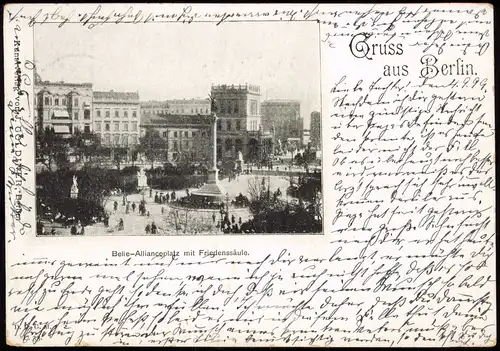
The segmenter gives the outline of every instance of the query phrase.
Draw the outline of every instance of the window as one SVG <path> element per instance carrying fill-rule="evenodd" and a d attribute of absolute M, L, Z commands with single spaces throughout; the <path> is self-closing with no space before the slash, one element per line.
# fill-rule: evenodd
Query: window
<path fill-rule="evenodd" d="M 227 139 L 225 143 L 225 147 L 226 151 L 230 151 L 232 148 L 232 141 L 231 139 Z"/>
<path fill-rule="evenodd" d="M 191 109 L 191 113 L 194 113 L 194 111 L 195 110 Z"/>
<path fill-rule="evenodd" d="M 238 132 L 241 128 L 241 123 L 238 119 L 236 122 L 236 129 Z"/>
<path fill-rule="evenodd" d="M 62 101 L 62 105 L 65 106 L 66 106 L 67 102 L 66 103 L 66 98 L 63 98 Z"/>
<path fill-rule="evenodd" d="M 208 109 L 207 107 L 206 112 L 208 115 Z"/>
<path fill-rule="evenodd" d="M 113 144 L 115 145 L 119 145 L 120 137 L 120 135 L 119 134 L 115 134 L 113 137 Z"/>
<path fill-rule="evenodd" d="M 235 100 L 234 103 L 234 112 L 237 113 L 239 112 L 238 100 Z"/>
<path fill-rule="evenodd" d="M 110 112 L 108 109 L 105 113 L 105 115 L 108 119 L 110 116 Z"/>
<path fill-rule="evenodd" d="M 119 131 L 119 123 L 115 123 L 114 131 L 115 129 L 115 131 Z"/>
<path fill-rule="evenodd" d="M 128 111 L 124 111 L 124 117 L 127 118 L 128 118 Z"/>
<path fill-rule="evenodd" d="M 96 111 L 96 115 L 99 119 L 101 116 L 101 111 L 99 110 Z"/>
<path fill-rule="evenodd" d="M 186 147 L 186 150 L 189 146 L 189 143 L 186 139 L 184 142 L 185 149 Z"/>
<path fill-rule="evenodd" d="M 178 136 L 178 134 L 176 130 L 174 133 L 174 137 L 177 138 Z"/>
<path fill-rule="evenodd" d="M 217 130 L 221 130 L 222 128 L 222 124 L 221 120 L 218 120 L 217 123 Z"/>
<path fill-rule="evenodd" d="M 137 112 L 134 110 L 132 113 L 132 117 L 136 118 L 137 116 Z"/>
<path fill-rule="evenodd" d="M 230 131 L 231 131 L 231 126 L 232 128 L 231 121 L 227 121 L 227 130 Z"/>
<path fill-rule="evenodd" d="M 128 135 L 122 135 L 122 145 L 126 147 L 127 145 L 128 147 Z"/>
<path fill-rule="evenodd" d="M 90 133 L 90 126 L 89 124 L 85 124 L 84 127 L 84 133 Z"/>
<path fill-rule="evenodd" d="M 77 106 L 78 106 L 79 101 L 78 98 L 75 98 L 74 101 L 74 105 Z"/>
<path fill-rule="evenodd" d="M 110 135 L 108 134 L 107 133 L 104 137 L 104 141 L 106 144 L 110 144 Z"/>
<path fill-rule="evenodd" d="M 105 131 L 110 131 L 110 123 L 105 123 Z"/>
<path fill-rule="evenodd" d="M 136 136 L 135 134 L 131 136 L 131 143 L 135 145 L 136 143 L 137 145 L 137 134 Z"/>
<path fill-rule="evenodd" d="M 52 97 L 50 97 L 49 100 L 49 105 L 52 105 Z"/>
<path fill-rule="evenodd" d="M 197 114 L 198 112 L 198 108 L 197 107 L 195 111 L 196 111 Z"/>
<path fill-rule="evenodd" d="M 184 135 L 187 139 L 188 135 L 188 131 L 185 131 L 184 134 Z"/>
<path fill-rule="evenodd" d="M 84 118 L 85 120 L 89 120 L 90 118 L 90 110 L 86 109 L 88 110 L 84 110 Z"/>
<path fill-rule="evenodd" d="M 49 105 L 49 98 L 47 97 L 45 97 L 45 105 Z"/>
<path fill-rule="evenodd" d="M 132 131 L 137 131 L 137 122 L 133 122 L 132 125 Z"/>
<path fill-rule="evenodd" d="M 55 100 L 55 105 L 58 106 L 59 104 L 59 98 L 55 98 L 54 102 Z"/>
<path fill-rule="evenodd" d="M 123 123 L 123 129 L 124 131 L 128 131 L 128 123 Z"/>
<path fill-rule="evenodd" d="M 79 119 L 79 115 L 78 112 L 74 112 L 74 120 L 78 120 Z"/>
<path fill-rule="evenodd" d="M 115 110 L 115 118 L 119 118 L 119 111 L 117 110 Z"/>
<path fill-rule="evenodd" d="M 101 131 L 101 123 L 96 123 L 95 126 L 95 130 L 99 132 Z"/>
<path fill-rule="evenodd" d="M 178 149 L 178 145 L 177 141 L 174 141 L 174 149 L 177 150 Z"/>
<path fill-rule="evenodd" d="M 257 101 L 255 100 L 250 100 L 250 114 L 253 115 L 257 115 Z"/>
<path fill-rule="evenodd" d="M 166 131 L 163 132 L 163 137 L 166 138 L 168 137 L 166 136 L 168 136 Z"/>

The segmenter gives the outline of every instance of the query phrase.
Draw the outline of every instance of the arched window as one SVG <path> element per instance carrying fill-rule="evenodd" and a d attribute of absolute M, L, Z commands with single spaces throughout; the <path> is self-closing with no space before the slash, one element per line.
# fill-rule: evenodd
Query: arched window
<path fill-rule="evenodd" d="M 232 150 L 233 142 L 232 144 L 232 139 L 227 139 L 225 142 L 225 150 L 228 151 Z"/>

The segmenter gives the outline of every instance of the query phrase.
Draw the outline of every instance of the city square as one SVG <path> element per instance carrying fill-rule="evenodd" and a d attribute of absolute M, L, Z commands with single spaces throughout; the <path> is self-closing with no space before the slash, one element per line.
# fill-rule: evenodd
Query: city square
<path fill-rule="evenodd" d="M 320 64 L 306 55 L 295 53 L 296 48 L 280 42 L 264 44 L 256 41 L 261 27 L 246 33 L 249 43 L 220 32 L 206 33 L 202 30 L 191 41 L 203 49 L 214 72 L 208 80 L 199 74 L 190 86 L 179 80 L 174 84 L 152 74 L 149 81 L 112 73 L 115 62 L 108 61 L 110 71 L 99 71 L 108 78 L 85 74 L 95 69 L 95 61 L 66 65 L 56 58 L 54 65 L 49 60 L 56 54 L 47 52 L 43 43 L 51 32 L 48 25 L 37 35 L 35 81 L 35 101 L 37 168 L 37 235 L 57 236 L 80 235 L 90 236 L 111 235 L 185 235 L 322 233 L 321 120 L 319 101 L 319 77 L 310 78 L 311 67 Z M 241 49 L 236 53 L 253 69 L 243 71 L 231 66 L 222 68 L 208 58 L 225 60 L 219 51 L 207 45 L 203 38 L 213 34 Z M 75 51 L 90 49 L 100 44 L 97 30 L 90 33 L 79 32 L 80 46 L 74 46 L 70 38 L 60 38 L 67 44 L 55 50 L 65 57 Z M 165 51 L 170 66 L 158 61 L 160 70 L 176 76 L 179 62 Z M 263 52 L 282 44 L 281 58 L 267 57 Z M 186 60 L 193 69 L 199 69 L 198 61 L 186 54 Z M 142 72 L 139 65 L 127 65 L 130 72 Z M 291 71 L 282 64 L 287 61 L 296 69 Z M 106 30 L 100 35 L 122 35 Z M 213 84 L 220 79 L 226 80 L 225 84 Z M 262 75 L 272 68 L 274 75 Z M 127 35 L 133 37 L 138 34 L 130 30 Z M 108 56 L 101 56 L 102 62 L 107 62 Z M 226 75 L 215 74 L 226 70 Z"/>

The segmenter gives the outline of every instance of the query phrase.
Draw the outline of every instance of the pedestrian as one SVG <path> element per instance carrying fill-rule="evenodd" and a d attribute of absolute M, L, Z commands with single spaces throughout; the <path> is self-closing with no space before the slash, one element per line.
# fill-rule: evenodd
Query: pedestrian
<path fill-rule="evenodd" d="M 118 225 L 118 230 L 120 231 L 124 230 L 124 222 L 122 218 L 120 218 Z"/>
<path fill-rule="evenodd" d="M 171 198 L 172 201 L 175 201 L 176 195 L 175 191 L 172 191 Z"/>
<path fill-rule="evenodd" d="M 157 227 L 155 223 L 153 221 L 151 227 L 151 232 L 152 234 L 156 234 L 157 232 Z"/>
<path fill-rule="evenodd" d="M 130 205 L 128 202 L 126 205 L 125 213 L 128 214 L 129 213 Z"/>
<path fill-rule="evenodd" d="M 168 203 L 170 199 L 170 196 L 168 192 L 166 194 L 166 202 Z"/>
<path fill-rule="evenodd" d="M 122 204 L 124 207 L 126 204 L 126 197 L 127 196 L 123 195 Z"/>
<path fill-rule="evenodd" d="M 71 235 L 76 235 L 77 233 L 77 229 L 75 225 L 73 224 L 71 227 L 70 231 Z"/>
<path fill-rule="evenodd" d="M 150 187 L 149 192 L 149 196 L 151 199 L 152 195 L 152 190 Z"/>
<path fill-rule="evenodd" d="M 154 198 L 154 202 L 156 203 L 160 203 L 159 202 L 158 194 L 156 193 Z"/>
<path fill-rule="evenodd" d="M 114 206 L 113 204 L 114 208 L 114 211 L 117 211 L 118 206 L 118 202 L 116 201 L 114 201 Z"/>
<path fill-rule="evenodd" d="M 161 210 L 161 214 L 164 214 L 164 208 L 162 205 Z"/>
<path fill-rule="evenodd" d="M 241 227 L 242 224 L 242 219 L 240 216 L 238 222 Z"/>
<path fill-rule="evenodd" d="M 83 235 L 84 235 L 85 231 L 84 227 L 85 228 L 83 225 L 81 228 L 81 230 L 80 234 Z"/>
<path fill-rule="evenodd" d="M 146 235 L 147 234 L 151 233 L 150 232 L 150 226 L 148 223 L 145 228 Z"/>
<path fill-rule="evenodd" d="M 131 206 L 132 208 L 132 210 L 135 214 L 136 205 L 134 201 Z"/>
<path fill-rule="evenodd" d="M 213 221 L 215 224 L 216 217 L 215 213 L 213 213 L 212 216 Z"/>
<path fill-rule="evenodd" d="M 235 223 L 235 218 L 233 214 L 231 218 L 231 223 L 235 224 L 233 223 Z"/>
<path fill-rule="evenodd" d="M 150 217 L 150 211 L 147 211 L 147 216 Z"/>

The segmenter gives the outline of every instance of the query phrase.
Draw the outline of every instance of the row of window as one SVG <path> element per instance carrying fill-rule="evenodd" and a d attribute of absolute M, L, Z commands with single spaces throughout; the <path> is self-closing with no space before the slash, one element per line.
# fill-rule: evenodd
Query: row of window
<path fill-rule="evenodd" d="M 64 98 L 54 97 L 56 98 L 49 97 L 45 97 L 44 102 L 45 105 L 63 106 L 67 106 L 70 101 L 70 99 Z M 73 106 L 78 106 L 79 100 L 78 98 L 74 98 Z M 38 105 L 42 105 L 42 96 L 38 96 Z"/>
<path fill-rule="evenodd" d="M 114 117 L 116 118 L 120 118 L 120 110 L 114 110 Z M 110 110 L 105 110 L 104 113 L 106 118 L 110 118 L 111 112 Z M 98 118 L 102 117 L 101 110 L 96 110 L 96 117 Z M 128 118 L 128 111 L 126 110 L 123 111 L 123 116 L 124 118 Z M 137 116 L 137 112 L 138 111 L 134 110 L 132 112 L 132 117 L 136 118 Z"/>
<path fill-rule="evenodd" d="M 224 130 L 229 131 L 233 130 L 233 125 L 232 122 L 233 121 L 227 120 L 225 124 L 226 128 Z M 234 130 L 239 131 L 241 130 L 241 121 L 237 120 L 235 124 L 235 128 Z M 219 130 L 223 130 L 223 128 L 222 127 L 223 125 L 222 120 L 218 120 L 217 123 L 217 129 Z"/>
<path fill-rule="evenodd" d="M 111 144 L 118 145 L 127 146 L 130 144 L 135 145 L 133 144 L 137 144 L 138 140 L 137 135 L 122 135 L 116 134 L 111 136 L 110 134 L 105 134 L 103 137 L 103 142 L 106 144 Z"/>
<path fill-rule="evenodd" d="M 219 100 L 218 106 L 221 114 L 226 114 L 226 113 L 230 114 L 235 113 L 239 113 L 239 101 L 237 100 Z"/>
<path fill-rule="evenodd" d="M 152 109 L 151 108 L 150 113 L 158 115 L 161 114 L 175 113 L 178 114 L 189 113 L 189 110 L 191 114 L 203 114 L 203 113 L 207 114 L 209 113 L 209 109 L 208 108 L 202 109 L 204 108 L 192 108 L 190 109 L 178 108 L 176 109 L 166 109 L 168 110 L 160 109 Z"/>
<path fill-rule="evenodd" d="M 105 122 L 104 125 L 104 131 L 110 131 L 111 129 L 111 123 L 109 122 Z M 131 130 L 133 131 L 137 131 L 138 126 L 138 122 L 132 122 L 131 125 Z M 95 130 L 99 132 L 103 129 L 101 123 L 95 123 Z M 122 123 L 122 130 L 125 131 L 129 131 L 129 124 L 127 123 Z M 120 123 L 114 123 L 114 131 L 120 131 Z"/>
<path fill-rule="evenodd" d="M 90 120 L 90 110 L 84 110 L 84 120 Z M 72 119 L 76 120 L 79 120 L 79 112 L 77 111 L 75 111 L 73 116 L 74 118 Z"/>

